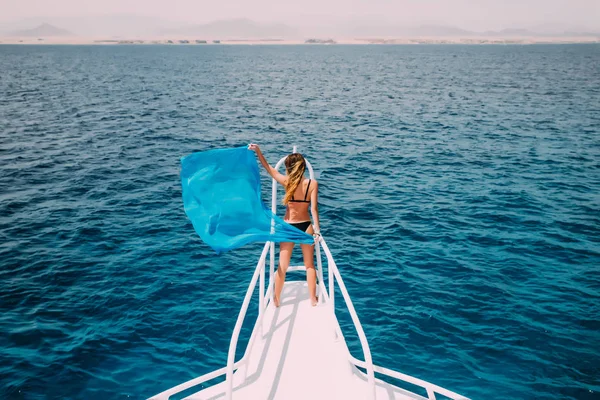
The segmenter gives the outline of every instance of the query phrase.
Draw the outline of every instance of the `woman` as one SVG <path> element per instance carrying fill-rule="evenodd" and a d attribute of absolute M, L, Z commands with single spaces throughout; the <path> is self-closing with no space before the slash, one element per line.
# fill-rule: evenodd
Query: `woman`
<path fill-rule="evenodd" d="M 318 207 L 318 181 L 304 178 L 306 163 L 302 155 L 298 153 L 291 154 L 285 159 L 286 175 L 281 174 L 267 162 L 258 145 L 250 144 L 249 149 L 255 151 L 262 165 L 272 177 L 285 188 L 285 195 L 282 202 L 287 206 L 284 221 L 303 231 L 313 235 L 316 242 L 320 237 Z M 279 265 L 275 278 L 275 287 L 273 299 L 275 306 L 279 307 L 281 294 L 287 270 L 289 266 L 294 243 L 280 242 Z M 314 265 L 314 244 L 301 244 L 307 278 L 310 299 L 312 306 L 316 306 L 318 302 L 316 294 L 316 271 Z M 313 220 L 312 226 L 309 212 L 309 204 Z"/>

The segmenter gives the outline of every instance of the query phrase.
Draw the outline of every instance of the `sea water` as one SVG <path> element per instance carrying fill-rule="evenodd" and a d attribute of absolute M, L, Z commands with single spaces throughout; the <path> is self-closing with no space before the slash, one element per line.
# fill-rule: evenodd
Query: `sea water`
<path fill-rule="evenodd" d="M 600 383 L 600 45 L 464 46 L 0 46 L 0 397 L 8 399 L 97 399 L 144 398 L 225 365 L 230 335 L 262 246 L 259 242 L 217 257 L 197 236 L 183 211 L 179 175 L 180 157 L 195 151 L 259 143 L 271 164 L 287 154 L 295 144 L 318 171 L 321 229 L 334 255 L 369 340 L 375 363 L 431 382 L 475 399 L 599 399 Z M 339 319 L 353 355 L 362 359 L 361 346 L 338 294 Z M 239 357 L 249 336 L 257 306 L 256 296 L 242 332 Z M 263 174 L 264 200 L 269 203 L 270 181 Z"/>

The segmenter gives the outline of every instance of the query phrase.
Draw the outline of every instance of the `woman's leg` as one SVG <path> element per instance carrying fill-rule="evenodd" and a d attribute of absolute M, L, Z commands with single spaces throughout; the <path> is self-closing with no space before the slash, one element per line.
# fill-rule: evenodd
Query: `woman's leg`
<path fill-rule="evenodd" d="M 316 306 L 318 302 L 318 299 L 316 295 L 316 278 L 317 276 L 314 264 L 314 245 L 302 244 L 301 246 L 304 262 L 306 269 L 306 273 L 309 295 L 312 306 Z M 313 231 L 312 225 L 307 229 L 307 233 L 312 235 Z"/>
<path fill-rule="evenodd" d="M 289 266 L 293 248 L 295 243 L 285 242 L 280 243 L 279 262 L 279 266 L 275 275 L 275 284 L 273 301 L 275 306 L 279 308 L 280 302 L 280 298 L 283 287 L 285 280 L 286 273 Z"/>

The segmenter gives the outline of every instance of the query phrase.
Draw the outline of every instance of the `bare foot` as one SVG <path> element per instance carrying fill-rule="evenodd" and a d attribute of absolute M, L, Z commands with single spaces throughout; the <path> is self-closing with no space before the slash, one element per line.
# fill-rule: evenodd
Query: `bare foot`
<path fill-rule="evenodd" d="M 311 304 L 313 307 L 318 305 L 318 296 L 317 296 L 313 299 L 311 299 Z"/>
<path fill-rule="evenodd" d="M 277 296 L 273 296 L 273 302 L 275 306 L 275 307 L 279 307 L 280 306 L 280 302 L 279 301 L 276 297 Z"/>

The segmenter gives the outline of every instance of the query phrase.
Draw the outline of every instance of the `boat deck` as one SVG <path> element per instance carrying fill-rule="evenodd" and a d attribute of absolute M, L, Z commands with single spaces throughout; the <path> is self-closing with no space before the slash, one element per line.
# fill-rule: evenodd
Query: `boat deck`
<path fill-rule="evenodd" d="M 320 304 L 314 308 L 309 303 L 307 284 L 301 281 L 291 281 L 285 283 L 280 307 L 276 308 L 271 304 L 266 308 L 264 316 L 260 324 L 255 326 L 247 351 L 249 361 L 240 367 L 233 375 L 233 399 L 283 399 L 287 400 L 302 399 L 367 399 L 369 387 L 366 376 L 348 360 L 349 354 L 344 339 L 336 336 L 337 320 L 328 304 Z M 426 398 L 404 390 L 376 379 L 376 399 L 418 399 L 422 400 Z M 225 381 L 186 397 L 189 400 L 225 398 Z"/>

